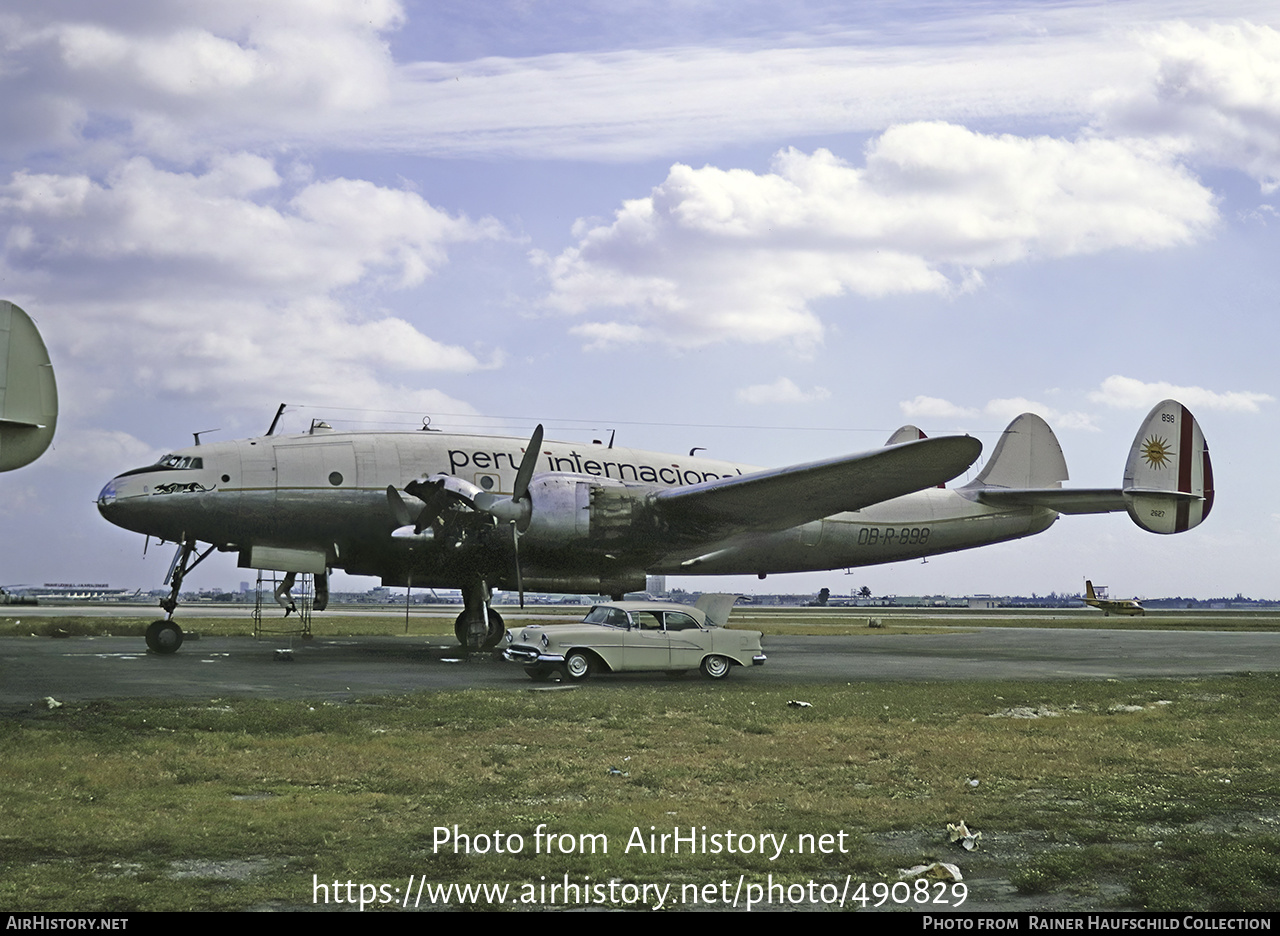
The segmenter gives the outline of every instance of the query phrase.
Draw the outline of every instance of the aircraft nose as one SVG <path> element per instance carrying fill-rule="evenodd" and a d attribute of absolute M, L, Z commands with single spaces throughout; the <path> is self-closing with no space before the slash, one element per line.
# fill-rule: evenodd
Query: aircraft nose
<path fill-rule="evenodd" d="M 117 489 L 116 485 L 118 478 L 114 478 L 107 482 L 97 497 L 97 506 L 101 515 L 110 522 L 118 524 L 119 508 L 117 504 Z"/>

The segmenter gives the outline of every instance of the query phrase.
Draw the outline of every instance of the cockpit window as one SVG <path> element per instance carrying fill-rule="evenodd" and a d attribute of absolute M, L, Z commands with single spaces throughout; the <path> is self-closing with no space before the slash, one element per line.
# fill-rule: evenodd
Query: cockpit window
<path fill-rule="evenodd" d="M 184 456 L 169 454 L 158 461 L 155 467 L 159 468 L 180 470 L 187 469 L 203 469 L 203 461 L 201 457 L 189 456 Z"/>

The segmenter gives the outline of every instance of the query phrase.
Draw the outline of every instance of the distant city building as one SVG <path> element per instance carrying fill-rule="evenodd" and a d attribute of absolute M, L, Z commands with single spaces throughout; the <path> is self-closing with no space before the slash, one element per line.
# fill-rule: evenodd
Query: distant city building
<path fill-rule="evenodd" d="M 667 594 L 665 579 L 665 575 L 651 575 L 646 577 L 646 591 L 651 595 L 658 596 L 662 596 Z"/>
<path fill-rule="evenodd" d="M 120 600 L 138 595 L 140 590 L 113 588 L 104 583 L 46 583 L 42 586 L 30 586 L 14 590 L 37 599 L 58 600 Z"/>

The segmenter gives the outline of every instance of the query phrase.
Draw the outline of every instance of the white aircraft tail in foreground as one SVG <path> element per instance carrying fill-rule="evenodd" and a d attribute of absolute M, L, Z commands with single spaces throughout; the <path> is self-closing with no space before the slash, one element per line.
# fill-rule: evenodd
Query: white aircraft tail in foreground
<path fill-rule="evenodd" d="M 15 469 L 31 463 L 47 449 L 53 438 L 58 414 L 56 384 L 48 352 L 36 326 L 23 310 L 11 302 L 0 300 L 0 472 Z"/>
<path fill-rule="evenodd" d="M 943 486 L 975 463 L 983 446 L 969 436 L 927 437 L 906 426 L 881 449 L 778 469 L 592 444 L 543 441 L 541 425 L 526 439 L 420 432 L 339 433 L 319 422 L 307 433 L 197 445 L 168 454 L 156 464 L 127 471 L 107 483 L 97 500 L 102 516 L 121 527 L 179 543 L 164 607 L 169 616 L 152 624 L 147 641 L 157 651 L 172 652 L 183 640 L 172 616 L 185 574 L 214 549 L 236 553 L 243 568 L 314 574 L 320 595 L 329 569 L 380 577 L 384 585 L 461 589 L 465 602 L 454 631 L 465 647 L 495 646 L 505 628 L 489 605 L 493 589 L 620 595 L 644 589 L 646 574 L 766 574 L 854 567 L 912 559 L 1029 536 L 1049 528 L 1061 513 L 1125 511 L 1144 529 L 1167 534 L 1191 529 L 1208 515 L 1213 499 L 1212 470 L 1200 427 L 1182 404 L 1166 400 L 1150 412 L 1134 440 L 1120 489 L 1067 489 L 1063 452 L 1048 425 L 1038 415 L 1020 415 L 1006 428 L 986 465 L 971 483 L 949 489 Z"/>

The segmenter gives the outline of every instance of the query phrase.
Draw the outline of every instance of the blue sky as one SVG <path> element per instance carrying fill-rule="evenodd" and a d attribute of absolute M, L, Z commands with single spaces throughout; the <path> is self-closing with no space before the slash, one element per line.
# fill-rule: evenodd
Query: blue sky
<path fill-rule="evenodd" d="M 1280 513 L 1265 493 L 1274 487 L 1280 154 L 1280 16 L 1273 4 L 1109 3 L 550 3 L 90 2 L 66 0 L 0 16 L 0 291 L 37 319 L 58 370 L 63 411 L 53 452 L 0 481 L 0 578 L 7 582 L 90 581 L 155 588 L 169 560 L 98 517 L 92 500 L 107 477 L 189 443 L 191 431 L 219 427 L 221 439 L 263 432 L 279 402 L 290 402 L 289 429 L 325 415 L 341 428 L 433 422 L 525 434 L 541 420 L 553 438 L 586 439 L 615 427 L 625 444 L 775 466 L 878 446 L 901 423 L 978 435 L 989 449 L 1012 416 L 1033 409 L 1055 426 L 1076 485 L 1116 485 L 1136 426 L 1152 403 L 1173 394 L 1198 415 L 1214 457 L 1219 498 L 1205 526 L 1175 538 L 1143 534 L 1124 516 L 1066 518 L 1035 539 L 913 564 L 715 585 L 746 590 L 871 589 L 878 594 L 1077 591 L 1087 574 L 1120 594 L 1279 595 L 1271 576 Z M 245 576 L 221 558 L 194 583 L 231 586 Z"/>

